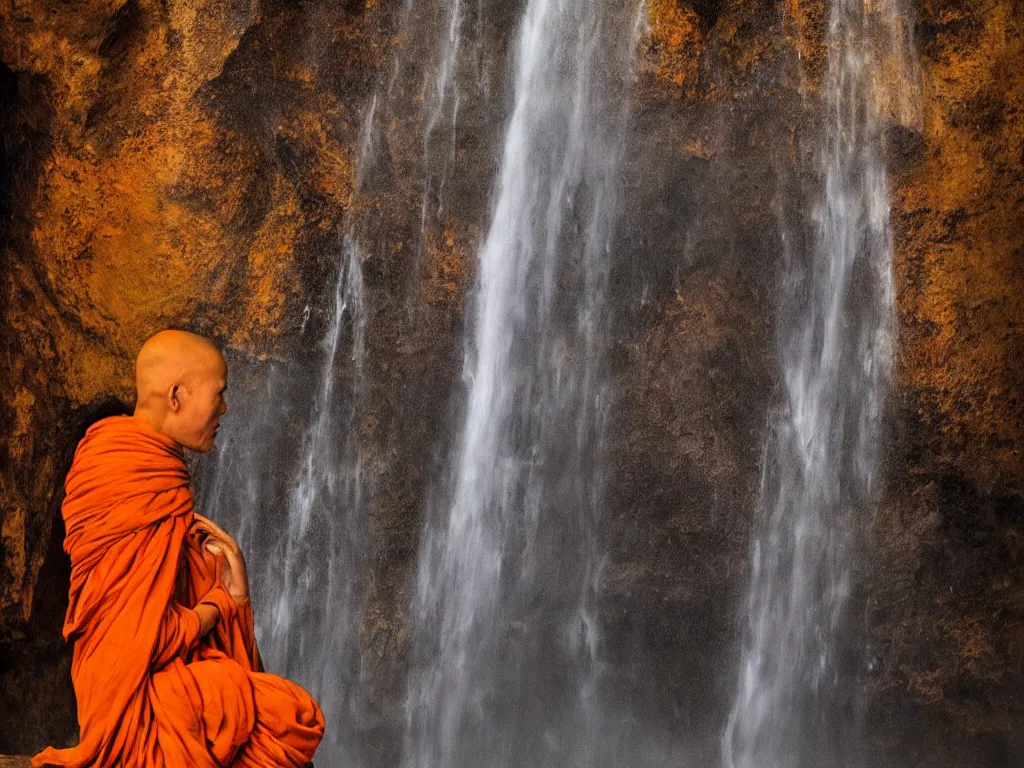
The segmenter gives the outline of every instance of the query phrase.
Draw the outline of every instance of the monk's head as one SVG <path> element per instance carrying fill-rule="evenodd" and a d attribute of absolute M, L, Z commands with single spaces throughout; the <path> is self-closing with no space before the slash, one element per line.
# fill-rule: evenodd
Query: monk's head
<path fill-rule="evenodd" d="M 202 452 L 212 450 L 220 419 L 227 409 L 224 394 L 226 387 L 227 367 L 224 358 L 212 342 L 198 335 L 178 330 L 165 330 L 154 335 L 145 342 L 136 359 L 136 380 L 137 398 L 135 414 L 185 448 Z"/>

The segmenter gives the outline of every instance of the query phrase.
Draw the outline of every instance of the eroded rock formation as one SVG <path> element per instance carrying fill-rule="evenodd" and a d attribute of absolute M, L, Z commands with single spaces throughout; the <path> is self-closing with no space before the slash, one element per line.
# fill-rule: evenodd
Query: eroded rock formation
<path fill-rule="evenodd" d="M 914 706 L 913 714 L 941 712 L 952 744 L 962 744 L 966 732 L 984 744 L 991 764 L 1013 764 L 1023 759 L 1020 705 L 1014 701 L 1022 683 L 1017 659 L 1024 642 L 1024 584 L 1021 580 L 1024 526 L 1022 439 L 1024 435 L 1024 338 L 1019 327 L 1024 313 L 1024 240 L 1019 225 L 1024 189 L 1024 140 L 1021 129 L 1024 83 L 1015 69 L 1021 56 L 1024 15 L 1020 8 L 991 3 L 930 3 L 921 7 L 917 30 L 923 66 L 923 130 L 911 164 L 894 174 L 894 205 L 900 330 L 893 435 L 888 466 L 889 498 L 877 522 L 877 576 L 868 614 L 879 662 L 874 685 L 891 707 Z M 968 766 L 970 758 L 963 756 L 952 762 Z M 1014 747 L 1004 745 L 1009 731 Z"/>

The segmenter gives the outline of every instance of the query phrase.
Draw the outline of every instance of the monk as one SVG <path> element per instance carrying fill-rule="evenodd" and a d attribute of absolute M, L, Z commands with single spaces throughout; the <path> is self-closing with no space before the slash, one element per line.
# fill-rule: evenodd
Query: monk
<path fill-rule="evenodd" d="M 244 557 L 235 541 L 215 524 L 195 512 L 183 449 L 204 452 L 212 449 L 221 417 L 225 412 L 226 362 L 213 344 L 198 335 L 170 330 L 156 334 L 145 343 L 136 360 L 137 405 L 133 415 L 105 418 L 92 425 L 78 446 L 66 483 L 62 512 L 66 525 L 65 549 L 72 559 L 70 601 L 62 634 L 74 644 L 72 676 L 77 699 L 80 743 L 70 749 L 47 748 L 32 759 L 33 766 L 56 765 L 77 768 L 153 768 L 294 767 L 308 765 L 323 735 L 324 721 L 319 707 L 306 691 L 285 679 L 263 672 L 255 640 Z"/>

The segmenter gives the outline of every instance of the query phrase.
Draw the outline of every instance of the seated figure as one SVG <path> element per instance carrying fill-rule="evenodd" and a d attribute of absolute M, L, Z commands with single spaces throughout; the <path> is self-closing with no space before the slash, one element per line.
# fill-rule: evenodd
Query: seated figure
<path fill-rule="evenodd" d="M 222 768 L 228 766 L 268 768 L 307 765 L 322 737 L 325 723 L 318 705 L 302 687 L 263 671 L 255 641 L 244 559 L 235 541 L 215 524 L 195 512 L 183 450 L 210 451 L 225 410 L 226 363 L 214 345 L 196 334 L 165 330 L 146 341 L 136 361 L 137 404 L 133 415 L 105 418 L 92 425 L 79 444 L 66 483 L 62 512 L 66 526 L 65 548 L 72 561 L 70 601 L 62 634 L 74 645 L 72 676 L 77 699 L 80 744 L 68 749 L 47 748 L 33 758 L 33 766 L 52 765 L 97 768 Z"/>

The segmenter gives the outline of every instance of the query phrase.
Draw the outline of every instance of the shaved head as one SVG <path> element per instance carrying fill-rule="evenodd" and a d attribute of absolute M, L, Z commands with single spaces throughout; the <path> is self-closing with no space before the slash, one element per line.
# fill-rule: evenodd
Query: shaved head
<path fill-rule="evenodd" d="M 223 397 L 226 386 L 227 366 L 215 344 L 201 336 L 181 330 L 164 330 L 149 338 L 143 345 L 136 359 L 135 369 L 137 398 L 135 416 L 143 418 L 159 431 L 171 437 L 184 447 L 199 451 L 211 450 L 220 416 L 227 410 Z"/>
<path fill-rule="evenodd" d="M 201 373 L 204 365 L 208 366 L 210 361 L 220 357 L 220 353 L 209 339 L 186 331 L 166 330 L 153 335 L 145 342 L 136 359 L 135 367 L 137 402 L 156 396 L 162 396 L 167 387 Z"/>

